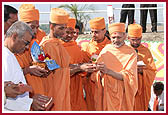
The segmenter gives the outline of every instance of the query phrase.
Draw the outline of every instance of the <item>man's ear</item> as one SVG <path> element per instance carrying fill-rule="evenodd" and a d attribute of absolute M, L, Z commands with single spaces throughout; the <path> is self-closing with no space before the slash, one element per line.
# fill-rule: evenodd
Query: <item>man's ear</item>
<path fill-rule="evenodd" d="M 127 33 L 123 33 L 125 34 L 123 35 L 126 40 L 127 37 Z"/>
<path fill-rule="evenodd" d="M 16 34 L 18 33 L 13 33 L 11 37 L 14 41 L 16 40 L 18 35 Z"/>
<path fill-rule="evenodd" d="M 55 26 L 52 24 L 50 24 L 50 29 L 53 30 Z"/>

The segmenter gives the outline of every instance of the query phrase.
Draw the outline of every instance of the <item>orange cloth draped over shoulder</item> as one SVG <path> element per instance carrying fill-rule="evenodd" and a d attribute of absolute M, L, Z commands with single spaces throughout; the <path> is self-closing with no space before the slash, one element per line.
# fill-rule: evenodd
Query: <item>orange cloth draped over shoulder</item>
<path fill-rule="evenodd" d="M 85 42 L 81 44 L 81 49 L 84 51 L 88 52 L 89 55 L 88 56 L 90 57 L 94 54 L 99 55 L 99 54 L 101 51 L 105 46 L 106 45 L 112 42 L 106 37 L 105 37 L 104 41 L 100 43 L 98 43 L 93 40 L 92 40 L 88 43 L 89 42 Z"/>
<path fill-rule="evenodd" d="M 54 105 L 51 110 L 54 111 L 67 111 L 71 110 L 70 99 L 70 68 L 69 70 L 70 57 L 68 53 L 58 38 L 49 38 L 49 36 L 45 36 L 40 44 L 45 54 L 46 52 L 51 58 L 52 59 L 56 61 L 56 63 L 61 67 L 53 71 L 46 77 L 44 83 L 45 91 L 48 97 L 53 97 L 54 101 Z"/>
<path fill-rule="evenodd" d="M 138 89 L 137 93 L 135 97 L 135 103 L 134 110 L 137 111 L 147 111 L 148 109 L 148 105 L 150 100 L 151 94 L 151 87 L 155 78 L 156 74 L 156 67 L 151 53 L 150 50 L 141 44 L 138 48 L 136 48 L 138 51 L 138 61 L 143 61 L 146 65 L 143 70 L 143 74 L 138 74 Z M 128 27 L 128 36 L 132 38 L 130 39 L 135 39 L 143 37 L 142 36 L 142 29 L 141 25 L 137 24 L 130 24 Z"/>
<path fill-rule="evenodd" d="M 104 41 L 100 43 L 98 43 L 92 40 L 88 43 L 85 43 L 81 44 L 81 49 L 86 52 L 88 58 L 87 62 L 91 60 L 91 56 L 97 54 L 95 55 L 99 55 L 99 54 L 104 47 L 108 44 L 112 42 L 107 38 L 105 37 Z M 95 84 L 90 78 L 90 74 L 87 79 L 86 77 L 85 79 L 85 83 L 86 99 L 89 112 L 90 111 L 94 111 L 95 109 L 94 100 Z"/>
<path fill-rule="evenodd" d="M 151 87 L 155 78 L 157 70 L 156 71 L 156 67 L 151 53 L 150 50 L 141 44 L 137 49 L 138 51 L 138 61 L 143 61 L 146 65 L 146 66 L 143 70 L 143 76 L 142 74 L 138 74 L 138 89 L 137 93 L 135 97 L 135 105 L 134 110 L 137 111 L 147 111 L 148 109 L 148 105 L 150 100 L 151 94 Z"/>
<path fill-rule="evenodd" d="M 47 34 L 42 30 L 38 28 L 36 33 L 35 38 L 33 38 L 30 44 L 29 49 L 30 50 L 26 50 L 23 54 L 15 55 L 22 69 L 23 68 L 30 66 L 32 63 L 31 53 L 30 52 L 32 45 L 34 42 L 35 41 L 39 44 L 44 36 Z M 28 22 L 36 20 L 39 20 L 39 13 L 37 9 L 35 9 L 34 5 L 28 4 L 25 4 L 21 5 L 19 10 L 20 14 L 20 17 L 21 21 Z M 30 95 L 33 96 L 33 95 L 38 93 L 39 94 L 43 94 L 43 95 L 45 94 L 43 86 L 43 78 L 37 77 L 38 76 L 33 76 L 29 74 L 27 74 L 25 75 L 27 83 L 32 86 L 33 90 L 33 94 Z M 31 14 L 32 12 L 32 16 Z"/>
<path fill-rule="evenodd" d="M 31 52 L 30 54 L 31 47 L 35 40 L 39 45 L 39 43 L 46 34 L 45 33 L 45 32 L 39 29 L 38 30 L 36 35 L 33 39 L 30 44 L 29 50 L 27 50 L 22 54 L 15 55 L 22 69 L 23 68 L 33 65 L 32 64 L 32 63 Z M 27 82 L 31 87 L 32 85 L 33 90 L 33 94 L 31 94 L 31 98 L 34 94 L 41 94 L 45 95 L 42 81 L 45 78 L 42 78 L 28 74 L 25 75 L 25 77 Z"/>
<path fill-rule="evenodd" d="M 112 44 L 107 44 L 104 49 L 100 52 L 97 62 L 98 63 L 104 62 L 107 68 L 120 73 L 123 75 L 123 81 L 118 80 L 113 78 L 113 77 L 106 74 L 102 75 L 100 80 L 100 76 L 99 72 L 97 72 L 93 73 L 91 77 L 94 82 L 95 80 L 96 85 L 95 90 L 95 95 L 94 97 L 96 110 L 102 111 L 133 111 L 134 101 L 138 86 L 137 79 L 137 57 L 136 53 L 133 48 L 130 47 L 126 45 L 124 45 L 119 48 L 115 48 Z"/>
<path fill-rule="evenodd" d="M 72 111 L 86 111 L 87 109 L 86 102 L 84 98 L 83 91 L 83 79 L 82 72 L 79 72 L 75 74 L 70 77 L 70 98 Z M 69 54 L 71 58 L 70 63 L 71 64 L 76 64 L 83 63 L 84 61 L 83 53 L 75 41 L 65 42 L 62 41 L 62 43 L 65 48 Z"/>

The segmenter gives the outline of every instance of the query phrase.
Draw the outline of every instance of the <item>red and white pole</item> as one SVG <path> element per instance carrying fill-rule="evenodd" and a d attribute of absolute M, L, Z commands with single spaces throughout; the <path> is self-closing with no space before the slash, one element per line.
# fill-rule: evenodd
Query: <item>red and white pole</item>
<path fill-rule="evenodd" d="M 108 20 L 108 24 L 112 24 L 114 21 L 114 14 L 112 5 L 107 5 L 107 14 Z"/>

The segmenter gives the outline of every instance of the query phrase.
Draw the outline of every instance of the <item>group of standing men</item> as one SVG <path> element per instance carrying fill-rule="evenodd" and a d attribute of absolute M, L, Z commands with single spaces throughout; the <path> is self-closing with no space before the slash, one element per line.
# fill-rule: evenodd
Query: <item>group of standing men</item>
<path fill-rule="evenodd" d="M 151 91 L 151 86 L 154 80 L 156 72 L 156 68 L 151 54 L 148 48 L 144 47 L 141 43 L 142 35 L 142 27 L 137 24 L 130 24 L 128 27 L 128 40 L 130 40 L 130 46 L 126 45 L 124 41 L 127 37 L 125 30 L 125 23 L 114 23 L 109 25 L 108 28 L 110 35 L 110 41 L 105 35 L 106 32 L 105 21 L 103 17 L 98 17 L 90 20 L 89 22 L 92 36 L 92 40 L 88 43 L 84 43 L 79 47 L 74 39 L 78 32 L 78 28 L 75 28 L 76 23 L 76 19 L 69 17 L 69 15 L 64 9 L 56 8 L 52 8 L 50 14 L 50 23 L 49 21 L 50 32 L 47 36 L 44 31 L 39 28 L 39 11 L 31 4 L 22 4 L 19 9 L 19 16 L 20 21 L 17 21 L 17 13 L 9 13 L 9 19 L 5 20 L 5 24 L 14 19 L 10 16 L 15 14 L 15 20 L 8 29 L 5 29 L 5 35 L 3 51 L 3 55 L 5 56 L 3 68 L 5 86 L 4 91 L 6 95 L 6 102 L 4 106 L 6 110 L 35 110 L 58 111 L 128 111 L 139 110 L 143 111 L 147 110 Z M 44 53 L 49 55 L 51 59 L 55 60 L 55 61 L 61 67 L 52 71 L 41 67 L 39 63 L 34 63 L 31 57 L 30 49 L 35 40 L 40 45 L 44 52 Z M 29 93 L 27 92 L 20 92 L 16 90 L 19 82 L 26 83 L 32 87 L 33 91 Z M 145 62 L 145 66 L 137 66 L 137 60 Z M 47 106 L 51 96 L 53 100 L 51 100 L 49 106 Z M 13 91 L 16 96 L 11 96 Z"/>

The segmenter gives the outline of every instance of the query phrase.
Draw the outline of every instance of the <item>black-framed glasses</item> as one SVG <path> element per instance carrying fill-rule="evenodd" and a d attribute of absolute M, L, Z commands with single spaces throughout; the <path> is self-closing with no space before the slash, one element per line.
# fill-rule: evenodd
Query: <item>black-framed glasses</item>
<path fill-rule="evenodd" d="M 31 43 L 30 42 L 23 39 L 21 40 L 24 42 L 25 46 L 27 46 Z"/>

